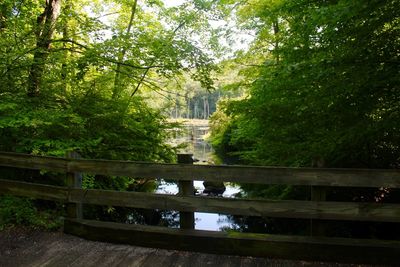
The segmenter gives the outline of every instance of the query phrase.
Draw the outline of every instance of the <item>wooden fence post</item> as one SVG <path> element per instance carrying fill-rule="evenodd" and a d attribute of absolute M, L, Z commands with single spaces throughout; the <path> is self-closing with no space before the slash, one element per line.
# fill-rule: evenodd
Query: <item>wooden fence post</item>
<path fill-rule="evenodd" d="M 180 212 L 180 228 L 185 229 L 194 229 L 195 227 L 194 213 L 192 212 Z M 193 181 L 189 180 L 190 181 L 180 181 L 178 182 L 179 188 L 179 195 L 184 196 L 190 196 L 194 195 L 194 190 Z M 178 163 L 183 164 L 193 164 L 193 161 L 192 154 L 178 154 Z"/>
<path fill-rule="evenodd" d="M 326 189 L 325 187 L 317 186 L 311 186 L 311 201 L 325 201 L 326 199 Z M 324 222 L 320 220 L 311 219 L 311 236 L 325 236 Z"/>
<path fill-rule="evenodd" d="M 66 183 L 69 189 L 70 188 L 82 188 L 82 173 L 67 172 L 66 179 Z M 82 219 L 83 217 L 82 207 L 82 203 L 67 203 L 66 210 L 67 208 L 67 217 L 70 218 Z M 73 152 L 67 152 L 66 156 L 67 158 L 76 159 L 81 158 L 79 154 L 77 152 L 71 151 Z"/>

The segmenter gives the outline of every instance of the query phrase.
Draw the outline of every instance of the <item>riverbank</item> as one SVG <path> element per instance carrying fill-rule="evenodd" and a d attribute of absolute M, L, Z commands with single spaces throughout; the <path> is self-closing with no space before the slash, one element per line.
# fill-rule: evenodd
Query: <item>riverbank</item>
<path fill-rule="evenodd" d="M 181 123 L 186 126 L 193 126 L 204 127 L 208 127 L 209 125 L 209 120 L 197 119 L 189 119 L 181 118 L 173 119 L 175 118 L 170 118 L 166 121 L 173 123 Z"/>

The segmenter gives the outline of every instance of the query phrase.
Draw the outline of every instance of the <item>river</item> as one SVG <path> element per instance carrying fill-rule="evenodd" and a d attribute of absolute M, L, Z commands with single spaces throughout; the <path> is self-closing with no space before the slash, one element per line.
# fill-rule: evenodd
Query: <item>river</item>
<path fill-rule="evenodd" d="M 174 144 L 187 144 L 187 146 L 179 151 L 179 153 L 187 153 L 192 154 L 196 164 L 212 164 L 213 152 L 211 145 L 207 142 L 205 137 L 207 136 L 209 130 L 208 121 L 206 120 L 189 120 L 184 123 L 184 131 L 174 137 L 174 139 L 170 142 Z M 220 231 L 226 228 L 230 228 L 232 225 L 229 219 L 226 215 L 211 213 L 207 213 L 195 212 L 195 229 L 202 230 L 207 230 Z M 178 194 L 178 186 L 174 183 L 167 183 L 162 180 L 156 192 L 164 194 Z M 230 184 L 225 184 L 226 189 L 222 196 L 227 198 L 232 197 L 237 193 L 240 192 L 240 188 Z M 194 186 L 198 194 L 202 194 L 203 190 L 204 190 L 203 181 L 194 181 Z"/>

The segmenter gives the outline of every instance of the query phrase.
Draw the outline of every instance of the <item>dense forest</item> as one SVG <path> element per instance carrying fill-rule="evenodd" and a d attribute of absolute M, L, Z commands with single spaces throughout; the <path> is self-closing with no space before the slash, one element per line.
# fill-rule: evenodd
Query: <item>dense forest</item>
<path fill-rule="evenodd" d="M 399 64 L 400 38 L 399 1 L 298 1 L 282 0 L 277 1 L 250 1 L 237 6 L 237 13 L 241 26 L 255 31 L 255 39 L 248 51 L 232 60 L 248 67 L 241 71 L 247 82 L 241 84 L 244 93 L 239 98 L 220 100 L 217 111 L 211 117 L 211 140 L 217 155 L 226 163 L 303 167 L 346 168 L 400 168 L 400 71 Z M 251 228 L 262 232 L 283 233 L 307 233 L 307 221 L 232 217 L 239 230 L 247 231 Z M 333 222 L 325 222 L 332 230 L 331 235 L 364 237 L 373 236 L 388 238 L 399 238 L 398 225 L 388 225 Z M 400 202 L 400 194 L 396 190 L 384 188 L 377 190 L 330 188 L 326 193 L 326 199 L 337 201 L 351 201 Z M 308 187 L 241 185 L 245 196 L 307 200 L 311 195 Z"/>
<path fill-rule="evenodd" d="M 217 113 L 213 115 L 214 131 L 213 143 L 216 149 L 235 156 L 244 162 L 267 165 L 380 168 L 399 168 L 400 150 L 399 111 L 400 107 L 399 44 L 399 1 L 251 1 L 237 9 L 245 27 L 255 29 L 257 36 L 249 52 L 238 60 L 254 66 L 246 70 L 251 81 L 246 89 L 246 95 L 241 99 L 222 102 Z"/>
<path fill-rule="evenodd" d="M 177 148 L 168 143 L 172 130 L 178 124 L 169 122 L 168 118 L 210 119 L 211 133 L 209 139 L 218 158 L 225 163 L 303 167 L 400 168 L 400 24 L 400 2 L 395 0 L 382 1 L 336 0 L 315 1 L 265 0 L 201 0 L 173 1 L 109 0 L 105 1 L 69 0 L 2 0 L 0 6 L 0 151 L 25 153 L 37 155 L 62 156 L 76 150 L 83 158 L 175 162 Z M 51 216 L 47 213 L 39 220 L 35 214 L 36 209 L 54 210 L 61 209 L 58 205 L 8 197 L 0 197 L 0 226 L 21 222 L 45 225 Z M 84 176 L 84 187 L 124 190 L 155 190 L 152 186 L 124 177 Z M 304 196 L 304 190 L 295 188 L 241 186 L 251 196 L 284 198 L 288 195 Z M 380 192 L 334 193 L 340 198 L 345 195 L 353 199 L 361 194 L 371 198 L 398 200 L 398 193 L 384 194 Z M 93 216 L 124 217 L 126 213 L 105 207 L 90 211 Z M 27 180 L 44 180 L 58 175 L 31 171 L 23 173 Z M 7 177 L 19 176 L 17 171 L 5 168 L 1 172 Z M 13 216 L 14 208 L 22 210 L 21 218 Z"/>
<path fill-rule="evenodd" d="M 211 57 L 212 32 L 205 32 L 208 23 L 207 16 L 219 16 L 218 12 L 212 12 L 206 4 L 188 2 L 179 7 L 165 8 L 162 2 L 114 1 L 99 2 L 85 1 L 3 1 L 1 5 L 0 55 L 1 87 L 0 111 L 2 117 L 0 150 L 62 156 L 69 150 L 79 151 L 84 157 L 95 158 L 170 161 L 173 157 L 173 149 L 165 144 L 167 124 L 161 110 L 150 107 L 146 94 L 150 90 L 159 93 L 166 81 L 176 79 L 184 73 L 207 89 L 212 88 L 211 71 L 216 68 Z M 200 44 L 192 37 L 192 31 L 205 34 L 204 43 Z"/>
<path fill-rule="evenodd" d="M 181 84 L 190 79 L 200 84 L 205 91 L 213 89 L 211 73 L 216 67 L 213 57 L 219 53 L 216 41 L 218 30 L 212 30 L 209 25 L 209 18 L 220 19 L 224 14 L 224 9 L 214 9 L 210 1 L 189 1 L 177 6 L 169 6 L 161 1 L 81 1 L 63 0 L 24 1 L 4 0 L 0 5 L 0 150 L 38 155 L 63 156 L 72 151 L 78 152 L 83 158 L 91 158 L 169 162 L 175 161 L 175 148 L 168 144 L 169 129 L 176 126 L 166 121 L 167 117 L 162 107 L 166 101 L 158 100 L 154 96 L 162 93 L 177 83 Z M 51 224 L 36 219 L 34 209 L 44 207 L 43 202 L 33 205 L 30 201 L 6 197 L 1 199 L 1 225 L 25 220 L 47 226 Z M 103 188 L 124 190 L 143 186 L 131 179 L 122 177 L 96 177 L 86 176 L 83 183 L 86 188 Z M 22 178 L 26 180 L 60 184 L 60 175 L 31 171 L 21 172 L 2 168 L 3 178 Z"/>

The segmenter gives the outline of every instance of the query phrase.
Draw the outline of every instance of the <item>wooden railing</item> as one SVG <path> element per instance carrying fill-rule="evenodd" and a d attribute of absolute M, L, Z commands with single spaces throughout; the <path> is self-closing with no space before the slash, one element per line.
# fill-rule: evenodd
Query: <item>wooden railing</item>
<path fill-rule="evenodd" d="M 181 160 L 187 164 L 161 164 L 137 162 L 81 159 L 75 157 L 65 158 L 45 157 L 22 154 L 0 152 L 0 166 L 9 167 L 63 172 L 67 173 L 67 187 L 29 183 L 0 179 L 0 193 L 66 202 L 68 210 L 64 225 L 65 232 L 96 240 L 127 243 L 144 246 L 227 254 L 274 257 L 309 260 L 323 260 L 341 262 L 359 262 L 396 264 L 400 262 L 400 241 L 340 238 L 271 235 L 228 232 L 218 232 L 194 230 L 193 212 L 209 212 L 238 215 L 285 218 L 297 218 L 318 220 L 339 220 L 400 223 L 400 204 L 341 202 L 323 201 L 323 189 L 329 187 L 400 188 L 400 170 L 290 168 L 269 167 L 192 165 L 186 160 Z M 263 184 L 277 184 L 311 186 L 315 196 L 310 201 L 288 200 L 268 200 L 217 198 L 193 195 L 193 180 Z M 171 229 L 163 227 L 123 224 L 86 220 L 82 218 L 81 204 L 90 204 L 166 210 L 176 210 L 181 212 L 181 229 Z M 179 180 L 181 192 L 177 195 L 170 195 L 134 192 L 125 192 L 105 190 L 83 189 L 79 186 L 80 173 L 122 176 L 138 178 L 158 178 Z"/>

